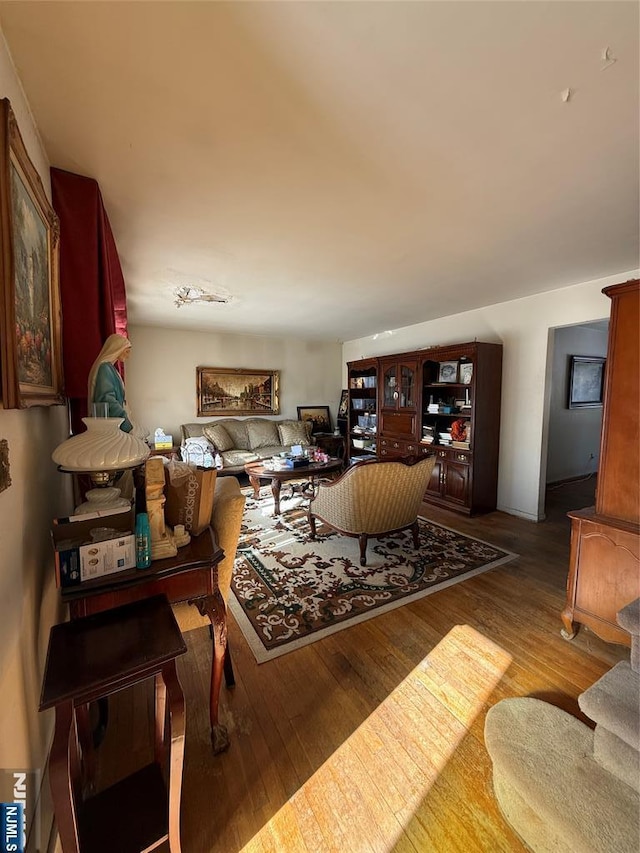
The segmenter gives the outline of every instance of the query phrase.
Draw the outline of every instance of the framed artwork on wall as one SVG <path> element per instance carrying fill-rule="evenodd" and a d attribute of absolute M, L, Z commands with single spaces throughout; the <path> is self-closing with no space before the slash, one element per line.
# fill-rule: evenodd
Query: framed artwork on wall
<path fill-rule="evenodd" d="M 279 371 L 254 369 L 216 368 L 199 366 L 197 370 L 197 417 L 247 415 L 262 416 L 279 414 Z"/>
<path fill-rule="evenodd" d="M 602 407 L 603 404 L 605 357 L 570 356 L 570 366 L 568 404 L 568 409 Z"/>
<path fill-rule="evenodd" d="M 5 409 L 59 404 L 64 403 L 61 352 L 61 312 L 58 271 L 59 255 L 59 226 L 58 219 L 46 196 L 40 177 L 27 153 L 8 99 L 1 99 L 0 104 L 0 226 L 2 230 L 0 262 L 0 358 L 2 373 L 2 401 Z"/>
<path fill-rule="evenodd" d="M 328 406 L 297 406 L 298 420 L 305 421 L 310 421 L 312 424 L 312 434 L 323 433 L 327 433 L 331 432 L 331 425 L 330 410 Z"/>

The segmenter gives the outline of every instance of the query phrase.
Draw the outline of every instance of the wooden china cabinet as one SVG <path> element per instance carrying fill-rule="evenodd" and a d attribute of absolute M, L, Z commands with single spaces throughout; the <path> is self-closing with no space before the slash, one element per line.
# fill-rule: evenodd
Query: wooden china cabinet
<path fill-rule="evenodd" d="M 350 439 L 361 445 L 362 436 L 352 433 L 361 411 L 353 406 L 373 405 L 361 383 L 361 376 L 377 367 L 377 455 L 381 458 L 436 454 L 436 463 L 424 500 L 466 514 L 490 511 L 496 508 L 501 389 L 502 346 L 498 344 L 472 342 L 420 350 L 348 363 L 350 390 Z M 369 451 L 373 444 L 369 435 Z M 370 400 L 366 404 L 359 397 Z"/>
<path fill-rule="evenodd" d="M 567 640 L 574 637 L 579 623 L 586 625 L 605 641 L 630 645 L 630 635 L 617 624 L 616 613 L 640 595 L 640 281 L 634 280 L 602 290 L 612 300 L 610 319 L 599 465 L 595 507 L 568 513 L 572 526 L 570 563 L 567 584 L 567 602 L 562 614 L 563 627 L 562 634 Z"/>

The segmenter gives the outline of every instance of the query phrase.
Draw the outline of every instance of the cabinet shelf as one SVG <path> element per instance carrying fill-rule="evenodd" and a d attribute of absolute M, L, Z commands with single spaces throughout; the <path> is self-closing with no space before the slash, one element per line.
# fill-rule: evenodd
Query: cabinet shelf
<path fill-rule="evenodd" d="M 440 417 L 461 418 L 465 418 L 469 419 L 472 417 L 471 412 L 444 413 L 440 412 L 436 413 L 428 412 L 423 412 L 423 418 L 430 418 L 428 417 L 436 418 Z"/>
<path fill-rule="evenodd" d="M 452 389 L 457 388 L 466 389 L 471 387 L 469 383 L 445 383 L 431 382 L 422 386 L 426 389 L 430 388 L 441 389 Z"/>

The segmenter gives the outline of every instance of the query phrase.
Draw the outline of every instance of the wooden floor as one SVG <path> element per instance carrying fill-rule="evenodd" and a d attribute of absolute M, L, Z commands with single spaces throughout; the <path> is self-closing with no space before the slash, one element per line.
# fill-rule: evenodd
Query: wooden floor
<path fill-rule="evenodd" d="M 182 853 L 235 853 L 240 850 L 271 851 L 525 851 L 524 846 L 502 819 L 492 794 L 490 761 L 484 746 L 483 731 L 486 710 L 504 697 L 536 695 L 582 718 L 576 697 L 619 660 L 629 658 L 627 648 L 606 644 L 583 628 L 571 643 L 560 637 L 569 551 L 569 526 L 565 511 L 593 504 L 593 479 L 549 491 L 546 521 L 537 525 L 499 512 L 472 520 L 426 506 L 426 516 L 520 554 L 518 560 L 341 632 L 305 648 L 258 666 L 232 618 L 229 631 L 238 686 L 221 692 L 222 719 L 229 727 L 232 742 L 228 753 L 214 758 L 210 753 L 206 698 L 211 654 L 206 628 L 188 633 L 189 653 L 181 659 L 180 674 L 187 700 L 187 738 L 182 807 Z M 141 692 L 114 701 L 108 736 L 100 751 L 102 785 L 149 760 L 149 742 L 141 735 L 150 713 L 150 694 Z"/>

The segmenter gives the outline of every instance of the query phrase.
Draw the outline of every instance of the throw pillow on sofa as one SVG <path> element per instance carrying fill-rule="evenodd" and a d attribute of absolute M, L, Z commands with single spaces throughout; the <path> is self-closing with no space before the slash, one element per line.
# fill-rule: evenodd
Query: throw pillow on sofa
<path fill-rule="evenodd" d="M 278 426 L 278 431 L 280 435 L 281 444 L 287 446 L 301 444 L 311 444 L 311 432 L 312 426 L 311 422 L 295 421 L 282 421 Z"/>
<path fill-rule="evenodd" d="M 232 449 L 234 446 L 233 440 L 223 425 L 219 424 L 215 424 L 211 425 L 208 425 L 203 428 L 203 434 L 208 441 L 212 443 L 217 450 L 222 453 L 223 452 Z"/>
<path fill-rule="evenodd" d="M 263 419 L 247 419 L 246 424 L 249 440 L 249 446 L 251 450 L 255 450 L 266 447 L 273 447 L 281 444 L 276 422 Z"/>

